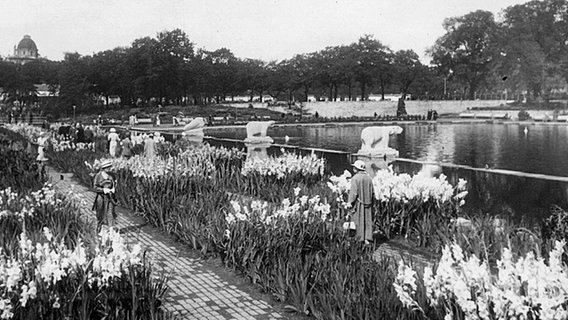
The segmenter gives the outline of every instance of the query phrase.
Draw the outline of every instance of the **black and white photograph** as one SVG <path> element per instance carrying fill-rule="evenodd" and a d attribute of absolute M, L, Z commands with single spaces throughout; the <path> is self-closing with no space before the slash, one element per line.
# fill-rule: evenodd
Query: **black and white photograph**
<path fill-rule="evenodd" d="M 211 319 L 278 320 L 568 320 L 568 17 L 568 0 L 86 0 L 2 0 L 0 6 L 0 320 L 159 320 Z"/>

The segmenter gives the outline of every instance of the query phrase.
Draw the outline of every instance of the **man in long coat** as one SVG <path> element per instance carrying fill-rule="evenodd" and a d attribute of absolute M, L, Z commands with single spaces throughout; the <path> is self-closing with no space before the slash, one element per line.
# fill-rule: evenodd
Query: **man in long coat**
<path fill-rule="evenodd" d="M 365 163 L 361 160 L 357 160 L 352 165 L 356 174 L 351 178 L 351 185 L 348 198 L 348 202 L 353 207 L 354 211 L 351 221 L 355 223 L 356 229 L 356 237 L 367 244 L 373 241 L 373 213 L 374 191 L 371 177 L 369 175 L 365 170 Z"/>

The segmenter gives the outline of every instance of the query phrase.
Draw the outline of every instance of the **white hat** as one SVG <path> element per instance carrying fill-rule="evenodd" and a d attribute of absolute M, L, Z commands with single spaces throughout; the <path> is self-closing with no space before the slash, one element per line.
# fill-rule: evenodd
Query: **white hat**
<path fill-rule="evenodd" d="M 100 164 L 100 169 L 102 169 L 107 168 L 112 166 L 112 161 L 107 159 L 108 160 L 103 160 Z"/>
<path fill-rule="evenodd" d="M 112 133 L 116 132 L 116 129 L 114 128 L 110 128 L 110 130 L 108 130 Z"/>
<path fill-rule="evenodd" d="M 358 170 L 363 171 L 365 170 L 365 165 L 364 161 L 360 160 L 357 160 L 351 165 Z"/>

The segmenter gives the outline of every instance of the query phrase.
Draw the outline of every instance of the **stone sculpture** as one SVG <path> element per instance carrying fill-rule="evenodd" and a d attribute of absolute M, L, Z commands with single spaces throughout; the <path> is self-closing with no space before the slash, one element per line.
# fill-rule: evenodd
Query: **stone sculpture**
<path fill-rule="evenodd" d="M 184 126 L 183 131 L 185 137 L 197 136 L 198 137 L 203 137 L 204 135 L 203 129 L 205 125 L 205 121 L 203 117 L 199 117 L 194 118 L 191 122 Z"/>
<path fill-rule="evenodd" d="M 372 157 L 393 156 L 398 157 L 398 151 L 388 147 L 390 136 L 393 135 L 402 133 L 403 129 L 398 126 L 375 126 L 364 128 L 361 133 L 361 138 L 362 146 L 357 155 L 363 155 Z"/>
<path fill-rule="evenodd" d="M 41 161 L 45 161 L 49 160 L 45 157 L 44 149 L 47 143 L 48 139 L 47 137 L 48 135 L 47 133 L 43 132 L 40 136 L 38 140 L 38 154 L 36 160 Z"/>
<path fill-rule="evenodd" d="M 246 124 L 247 137 L 244 142 L 253 143 L 272 143 L 273 139 L 267 135 L 267 131 L 269 127 L 273 125 L 276 121 L 252 121 Z"/>

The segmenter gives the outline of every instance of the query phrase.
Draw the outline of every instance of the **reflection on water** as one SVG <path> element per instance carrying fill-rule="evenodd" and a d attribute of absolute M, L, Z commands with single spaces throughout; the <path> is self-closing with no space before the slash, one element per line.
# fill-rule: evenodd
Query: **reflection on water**
<path fill-rule="evenodd" d="M 568 176 L 568 125 L 532 124 L 499 124 L 478 123 L 474 124 L 403 124 L 404 132 L 391 139 L 389 146 L 398 150 L 401 158 L 459 164 L 482 168 L 486 167 L 561 176 Z M 289 145 L 346 151 L 354 153 L 361 147 L 360 135 L 364 125 L 332 125 L 321 126 L 292 126 L 269 128 L 268 133 L 277 143 L 285 144 L 285 136 L 290 136 Z M 242 140 L 247 136 L 243 127 L 242 129 L 224 129 L 220 131 L 210 131 L 209 135 Z M 523 132 L 527 127 L 528 133 Z"/>

